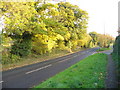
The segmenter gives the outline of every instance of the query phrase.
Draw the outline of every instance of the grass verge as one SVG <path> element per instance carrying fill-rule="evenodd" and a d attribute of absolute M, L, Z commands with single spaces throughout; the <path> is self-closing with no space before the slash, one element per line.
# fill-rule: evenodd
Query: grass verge
<path fill-rule="evenodd" d="M 33 88 L 105 88 L 105 83 L 106 69 L 107 59 L 107 55 L 102 53 L 98 53 L 93 55 L 92 55 L 86 58 L 74 65 L 65 70 L 66 71 L 61 72 L 58 74 L 52 77 L 39 85 Z"/>
<path fill-rule="evenodd" d="M 111 48 L 101 48 L 97 50 L 97 52 L 100 51 L 111 50 Z"/>

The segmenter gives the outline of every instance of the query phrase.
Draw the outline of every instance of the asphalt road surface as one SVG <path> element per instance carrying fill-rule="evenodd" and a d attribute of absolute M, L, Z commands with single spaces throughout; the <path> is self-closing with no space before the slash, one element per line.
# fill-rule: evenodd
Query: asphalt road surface
<path fill-rule="evenodd" d="M 39 84 L 49 78 L 62 71 L 74 64 L 78 62 L 86 57 L 95 53 L 98 48 L 99 50 L 99 47 L 95 48 L 93 48 L 82 51 L 77 52 L 66 56 L 61 57 L 46 61 L 30 65 L 14 69 L 2 72 L 2 81 L 0 81 L 0 84 L 2 84 L 2 88 L 30 88 L 34 86 Z"/>

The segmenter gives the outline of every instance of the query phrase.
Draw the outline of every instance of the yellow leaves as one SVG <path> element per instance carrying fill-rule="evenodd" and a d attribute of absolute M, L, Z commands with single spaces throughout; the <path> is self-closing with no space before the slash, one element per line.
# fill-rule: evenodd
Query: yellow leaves
<path fill-rule="evenodd" d="M 33 39 L 33 45 L 34 50 L 40 53 L 44 53 L 49 52 L 58 45 L 61 49 L 69 49 L 69 52 L 73 46 L 74 49 L 78 44 L 78 42 L 80 42 L 82 46 L 86 44 L 90 39 L 90 37 L 85 35 L 86 33 L 84 29 L 85 29 L 86 23 L 87 22 L 86 19 L 87 15 L 85 13 L 87 12 L 85 12 L 80 9 L 80 11 L 79 12 L 79 8 L 69 3 L 60 3 L 55 5 L 53 4 L 44 4 L 41 6 L 35 6 L 34 8 L 34 3 L 30 2 L 21 2 L 17 3 L 11 3 L 7 4 L 9 8 L 5 7 L 7 8 L 7 14 L 9 14 L 8 17 L 6 16 L 7 19 L 6 20 L 8 25 L 7 29 L 8 27 L 9 32 L 15 32 L 20 35 L 24 32 L 28 30 L 29 34 L 34 34 L 35 36 Z M 79 13 L 75 17 L 75 11 Z M 76 22 L 76 27 L 73 26 L 75 26 L 74 22 Z M 79 36 L 83 37 L 81 38 L 77 37 Z M 79 40 L 80 40 L 82 41 L 78 41 Z M 59 42 L 60 41 L 62 42 Z"/>
<path fill-rule="evenodd" d="M 54 16 L 58 16 L 59 14 L 60 13 L 56 10 L 54 9 L 50 9 L 52 10 L 48 13 Z"/>
<path fill-rule="evenodd" d="M 83 45 L 88 46 L 90 42 L 92 39 L 88 34 L 85 34 L 84 37 L 79 40 L 78 41 L 79 46 L 85 46 Z"/>
<path fill-rule="evenodd" d="M 9 23 L 7 24 L 11 23 L 11 20 L 10 19 L 5 17 L 5 23 Z"/>
<path fill-rule="evenodd" d="M 66 39 L 64 40 L 69 40 L 71 36 L 72 35 L 68 32 L 69 33 L 66 33 L 64 37 Z"/>
<path fill-rule="evenodd" d="M 5 22 L 7 30 L 10 30 L 6 32 L 13 32 L 11 31 L 18 33 L 16 34 L 20 34 L 24 32 L 24 31 L 28 31 L 32 32 L 32 29 L 29 28 L 31 28 L 30 26 L 28 27 L 29 23 L 30 24 L 31 17 L 35 15 L 36 13 L 36 11 L 34 7 L 33 8 L 33 3 L 27 2 L 11 2 L 7 3 L 3 3 L 5 4 L 3 5 L 5 10 L 7 11 L 4 13 L 5 18 Z M 21 31 L 19 30 L 18 29 L 18 28 L 22 30 Z M 45 30 L 44 27 L 43 29 Z M 17 30 L 19 31 L 16 31 Z"/>
<path fill-rule="evenodd" d="M 72 43 L 72 49 L 76 49 L 76 48 L 78 44 L 78 40 L 73 40 L 71 41 Z"/>
<path fill-rule="evenodd" d="M 47 43 L 49 39 L 50 38 L 46 35 L 36 34 L 38 35 L 35 35 L 37 41 L 38 39 L 38 42 L 40 42 L 44 44 L 48 44 Z"/>
<path fill-rule="evenodd" d="M 80 46 L 84 46 L 85 44 L 84 45 L 84 40 L 78 40 L 78 45 Z"/>
<path fill-rule="evenodd" d="M 59 40 L 64 40 L 64 37 L 59 34 L 57 34 L 56 38 Z"/>
<path fill-rule="evenodd" d="M 56 42 L 50 39 L 49 41 L 48 39 L 48 51 L 51 51 L 53 47 L 54 48 L 56 46 Z"/>
<path fill-rule="evenodd" d="M 48 52 L 52 52 L 50 51 L 57 46 L 57 44 L 55 40 L 55 37 L 51 36 L 50 38 L 50 36 L 37 34 L 37 35 L 34 36 L 36 37 L 32 40 L 34 40 L 33 45 L 36 47 L 33 47 L 34 50 L 41 54 Z"/>
<path fill-rule="evenodd" d="M 58 47 L 62 50 L 65 50 L 66 48 L 66 47 L 63 41 L 59 41 L 58 43 Z"/>
<path fill-rule="evenodd" d="M 0 2 L 0 16 L 2 13 L 2 11 L 4 7 L 4 3 L 2 2 Z"/>

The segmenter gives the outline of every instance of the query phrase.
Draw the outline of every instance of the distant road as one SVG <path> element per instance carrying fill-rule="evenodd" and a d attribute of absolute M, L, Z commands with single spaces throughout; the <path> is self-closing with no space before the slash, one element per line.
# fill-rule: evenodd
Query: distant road
<path fill-rule="evenodd" d="M 82 51 L 77 52 L 66 56 L 61 57 L 46 61 L 30 65 L 14 69 L 2 72 L 2 81 L 0 81 L 0 84 L 2 84 L 2 87 L 5 88 L 29 88 L 39 84 L 45 80 L 64 70 L 74 64 L 78 62 L 88 56 L 94 54 L 97 49 L 99 49 L 99 47 L 95 48 L 93 48 Z"/>

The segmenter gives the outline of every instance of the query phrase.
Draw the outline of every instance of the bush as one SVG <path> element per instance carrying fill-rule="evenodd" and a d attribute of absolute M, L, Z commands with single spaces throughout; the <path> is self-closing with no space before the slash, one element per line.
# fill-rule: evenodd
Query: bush
<path fill-rule="evenodd" d="M 10 63 L 18 62 L 20 60 L 20 56 L 14 55 L 12 54 L 10 57 Z"/>
<path fill-rule="evenodd" d="M 11 54 L 9 55 L 2 55 L 2 62 L 0 63 L 4 64 L 8 64 L 17 62 L 21 60 L 20 57 L 20 56 L 15 55 Z"/>
<path fill-rule="evenodd" d="M 31 43 L 28 39 L 28 41 L 21 40 L 23 41 L 18 40 L 14 42 L 14 45 L 12 45 L 11 50 L 11 54 L 17 55 L 22 57 L 25 56 L 29 55 L 31 51 L 31 44 L 29 43 Z"/>
<path fill-rule="evenodd" d="M 118 56 L 120 56 L 120 36 L 116 37 L 116 38 L 115 42 L 113 46 L 114 50 L 113 48 L 113 53 L 117 55 Z M 120 59 L 119 57 L 118 59 Z"/>
<path fill-rule="evenodd" d="M 11 48 L 11 52 L 9 53 L 22 57 L 29 55 L 31 52 L 32 44 L 31 43 L 32 39 L 31 41 L 31 35 L 27 33 L 25 33 L 21 36 L 19 37 L 21 38 L 17 38 L 15 42 L 14 40 L 14 43 Z"/>

